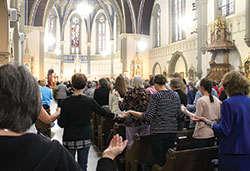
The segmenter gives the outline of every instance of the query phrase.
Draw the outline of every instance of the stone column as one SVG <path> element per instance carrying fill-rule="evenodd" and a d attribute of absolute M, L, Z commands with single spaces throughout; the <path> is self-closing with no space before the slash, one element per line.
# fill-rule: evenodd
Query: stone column
<path fill-rule="evenodd" d="M 111 62 L 111 79 L 114 75 L 114 60 L 113 62 L 114 58 L 114 40 L 110 40 L 111 46 L 111 60 L 110 58 Z"/>
<path fill-rule="evenodd" d="M 44 28 L 41 28 L 40 31 L 40 41 L 39 56 L 39 79 L 45 79 L 44 70 Z"/>
<path fill-rule="evenodd" d="M 13 42 L 14 40 L 14 62 L 18 64 L 19 62 L 19 56 L 20 58 L 19 54 L 20 56 L 19 49 L 19 37 L 18 24 L 17 24 L 14 29 Z"/>
<path fill-rule="evenodd" d="M 246 21 L 245 20 L 246 24 L 245 24 L 246 26 L 246 31 L 245 38 L 245 42 L 249 48 L 250 46 L 250 1 L 248 0 L 246 0 L 246 4 L 245 9 L 246 7 L 245 11 L 246 11 L 245 17 L 246 15 L 245 19 Z"/>
<path fill-rule="evenodd" d="M 8 18 L 7 1 L 4 0 L 0 0 L 0 65 L 2 65 L 8 63 L 9 59 L 9 29 Z"/>
<path fill-rule="evenodd" d="M 197 29 L 198 33 L 197 42 L 198 49 L 197 60 L 198 61 L 197 68 L 197 77 L 200 79 L 202 76 L 202 53 L 204 54 L 206 53 L 206 49 L 207 31 L 207 0 L 196 0 L 197 8 L 197 26 L 198 24 Z"/>
<path fill-rule="evenodd" d="M 60 79 L 62 82 L 64 75 L 64 45 L 65 41 L 60 41 L 60 48 L 61 52 L 60 59 Z"/>
<path fill-rule="evenodd" d="M 91 42 L 87 42 L 87 74 L 90 75 L 91 73 L 91 65 L 90 61 L 91 51 Z"/>
<path fill-rule="evenodd" d="M 123 66 L 122 72 L 125 73 L 123 72 L 128 72 L 127 65 L 127 39 L 126 35 L 123 35 L 122 33 L 121 38 L 121 58 Z"/>
<path fill-rule="evenodd" d="M 219 0 L 214 0 L 214 4 L 215 2 L 214 6 L 215 10 L 214 15 L 214 20 L 216 20 L 218 15 L 219 5 Z"/>
<path fill-rule="evenodd" d="M 20 13 L 21 17 L 19 19 L 19 32 L 25 34 L 24 30 L 25 20 L 25 16 L 24 18 L 25 14 L 25 1 L 22 1 L 20 8 Z M 20 64 L 23 65 L 24 61 L 24 41 L 19 42 L 21 43 L 20 47 L 21 45 L 20 52 L 21 50 L 20 54 L 20 58 L 19 61 L 20 59 Z"/>

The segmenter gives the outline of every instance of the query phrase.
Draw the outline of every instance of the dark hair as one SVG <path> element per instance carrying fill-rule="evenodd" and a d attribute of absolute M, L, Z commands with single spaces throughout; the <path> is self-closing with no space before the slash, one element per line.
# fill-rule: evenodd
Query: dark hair
<path fill-rule="evenodd" d="M 212 94 L 211 96 L 212 90 L 212 83 L 209 79 L 205 78 L 203 79 L 202 79 L 200 83 L 200 87 L 203 87 L 209 94 L 210 102 L 213 103 L 214 101 Z"/>
<path fill-rule="evenodd" d="M 124 77 L 121 75 L 117 77 L 115 83 L 115 91 L 116 89 L 119 93 L 121 97 L 125 97 L 124 96 L 127 90 L 126 85 L 126 83 Z"/>
<path fill-rule="evenodd" d="M 164 75 L 163 74 L 159 74 L 155 76 L 154 81 L 155 84 L 164 85 L 165 85 L 167 81 Z"/>
<path fill-rule="evenodd" d="M 41 99 L 39 87 L 37 82 L 33 76 L 29 72 L 29 71 L 22 66 L 16 66 L 7 64 L 0 67 L 0 129 L 8 129 L 14 132 L 24 132 L 36 121 L 37 117 L 41 110 Z"/>
<path fill-rule="evenodd" d="M 72 84 L 73 88 L 78 89 L 76 90 L 80 90 L 83 89 L 86 85 L 87 81 L 87 77 L 83 74 L 79 73 L 77 73 L 73 75 L 72 78 Z"/>
<path fill-rule="evenodd" d="M 152 86 L 154 83 L 155 76 L 151 76 L 149 82 L 150 85 Z"/>
<path fill-rule="evenodd" d="M 176 89 L 179 89 L 181 84 L 181 82 L 179 78 L 173 78 L 172 80 L 171 78 L 170 85 L 171 86 Z"/>
<path fill-rule="evenodd" d="M 107 79 L 105 78 L 101 78 L 99 81 L 99 86 L 102 87 L 109 87 L 109 83 Z"/>
<path fill-rule="evenodd" d="M 242 73 L 237 71 L 232 71 L 225 74 L 222 80 L 222 84 L 227 94 L 231 97 L 238 94 L 247 95 L 248 95 L 250 90 L 249 89 L 249 81 L 246 76 L 242 75 Z"/>

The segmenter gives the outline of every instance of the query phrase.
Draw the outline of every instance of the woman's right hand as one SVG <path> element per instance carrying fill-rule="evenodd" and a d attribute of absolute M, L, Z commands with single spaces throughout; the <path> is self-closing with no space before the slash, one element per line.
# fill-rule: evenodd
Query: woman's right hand
<path fill-rule="evenodd" d="M 206 122 L 207 119 L 203 117 L 201 117 L 194 115 L 190 115 L 190 119 L 197 122 L 203 121 L 201 122 Z"/>

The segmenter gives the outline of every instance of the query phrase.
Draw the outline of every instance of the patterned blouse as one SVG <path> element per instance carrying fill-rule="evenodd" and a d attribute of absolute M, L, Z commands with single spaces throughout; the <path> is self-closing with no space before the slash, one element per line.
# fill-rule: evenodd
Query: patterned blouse
<path fill-rule="evenodd" d="M 150 100 L 150 92 L 143 88 L 140 88 L 136 89 L 129 89 L 126 93 L 123 99 L 123 101 L 119 102 L 119 107 L 122 111 L 133 110 L 139 112 L 145 112 L 147 109 L 148 104 Z M 139 126 L 144 124 L 148 124 L 148 122 L 143 121 L 140 119 L 136 118 L 133 116 L 129 116 L 129 117 L 125 119 L 124 123 L 128 126 Z"/>

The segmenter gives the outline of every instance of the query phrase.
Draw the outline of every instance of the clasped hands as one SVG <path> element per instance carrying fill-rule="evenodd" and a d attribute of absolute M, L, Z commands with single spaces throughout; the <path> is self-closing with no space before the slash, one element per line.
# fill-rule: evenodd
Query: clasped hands
<path fill-rule="evenodd" d="M 201 117 L 193 114 L 187 110 L 187 108 L 183 105 L 181 105 L 181 109 L 184 114 L 190 117 L 190 119 L 197 122 L 202 121 L 202 122 L 206 122 L 207 119 L 205 117 Z"/>
<path fill-rule="evenodd" d="M 127 110 L 129 111 L 124 112 L 120 115 L 117 117 L 122 118 L 126 118 L 131 115 L 131 110 Z"/>

